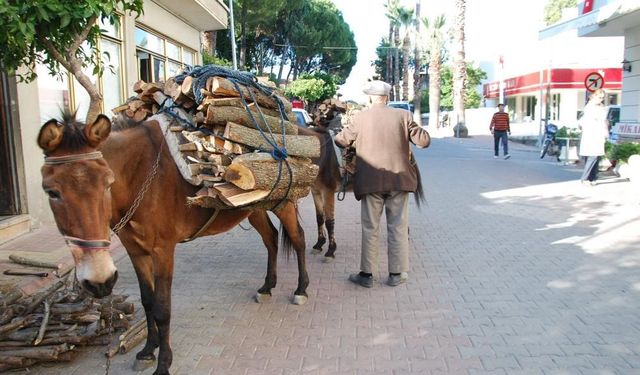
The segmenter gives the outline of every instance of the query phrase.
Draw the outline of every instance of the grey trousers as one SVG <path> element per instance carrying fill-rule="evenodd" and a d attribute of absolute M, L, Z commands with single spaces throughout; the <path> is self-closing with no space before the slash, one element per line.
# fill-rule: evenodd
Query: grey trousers
<path fill-rule="evenodd" d="M 362 238 L 361 271 L 367 273 L 375 273 L 378 267 L 379 240 L 381 215 L 384 207 L 387 223 L 388 273 L 408 272 L 409 264 L 408 212 L 408 192 L 395 191 L 397 192 L 368 194 L 363 197 L 361 203 Z"/>

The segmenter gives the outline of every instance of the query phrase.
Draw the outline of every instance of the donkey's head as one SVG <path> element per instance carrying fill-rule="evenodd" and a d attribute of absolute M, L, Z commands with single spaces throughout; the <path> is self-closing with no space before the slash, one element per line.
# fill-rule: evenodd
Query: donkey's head
<path fill-rule="evenodd" d="M 111 122 L 105 115 L 99 115 L 96 121 L 86 125 L 76 122 L 73 115 L 65 115 L 64 121 L 50 120 L 43 125 L 38 136 L 38 144 L 44 150 L 45 162 L 41 170 L 43 179 L 42 186 L 49 198 L 49 202 L 58 227 L 70 248 L 75 262 L 77 279 L 83 287 L 94 296 L 99 298 L 110 294 L 117 278 L 117 271 L 109 252 L 110 239 L 111 197 L 110 187 L 114 180 L 114 174 L 97 148 L 106 140 L 111 130 Z"/>

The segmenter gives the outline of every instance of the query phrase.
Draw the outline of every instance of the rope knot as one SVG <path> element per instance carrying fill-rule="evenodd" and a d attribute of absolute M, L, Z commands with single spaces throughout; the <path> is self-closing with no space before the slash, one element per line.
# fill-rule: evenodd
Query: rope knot
<path fill-rule="evenodd" d="M 276 160 L 281 161 L 285 160 L 288 156 L 288 154 L 285 148 L 280 148 L 276 147 L 272 152 L 271 150 L 271 156 Z"/>

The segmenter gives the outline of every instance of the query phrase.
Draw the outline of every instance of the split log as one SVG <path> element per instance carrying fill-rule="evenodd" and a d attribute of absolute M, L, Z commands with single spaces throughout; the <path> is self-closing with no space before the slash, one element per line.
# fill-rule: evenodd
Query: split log
<path fill-rule="evenodd" d="M 232 82 L 225 78 L 215 76 L 217 77 L 211 77 L 206 81 L 205 89 L 216 96 L 231 97 L 238 97 L 242 94 L 246 101 L 252 101 L 250 91 L 258 104 L 262 106 L 274 109 L 278 109 L 275 99 L 264 94 L 256 88 L 252 87 L 248 88 L 240 84 L 238 85 L 240 88 L 240 92 L 237 91 L 235 86 Z M 276 94 L 274 90 L 273 95 L 279 97 L 284 107 L 285 112 L 290 112 L 292 108 L 291 103 L 285 98 Z"/>
<path fill-rule="evenodd" d="M 34 311 L 41 303 L 55 292 L 65 284 L 66 280 L 60 280 L 54 284 L 44 291 L 34 296 L 31 301 L 26 307 L 24 314 L 28 314 Z"/>
<path fill-rule="evenodd" d="M 196 99 L 195 98 L 193 90 L 193 77 L 189 76 L 185 76 L 183 81 L 181 85 L 181 93 L 192 99 Z"/>
<path fill-rule="evenodd" d="M 209 125 L 225 126 L 228 122 L 232 122 L 252 128 L 260 127 L 266 133 L 270 131 L 275 134 L 281 134 L 284 126 L 285 134 L 298 135 L 298 126 L 288 121 L 283 121 L 279 118 L 265 115 L 264 117 L 256 116 L 252 119 L 245 109 L 229 106 L 208 107 L 206 122 Z M 254 118 L 257 124 L 254 122 Z"/>
<path fill-rule="evenodd" d="M 55 345 L 43 347 L 39 347 L 17 348 L 3 351 L 0 356 L 0 362 L 2 362 L 2 359 L 8 357 L 20 357 L 33 359 L 40 360 L 55 360 L 60 353 L 66 352 L 73 349 L 74 345 L 63 344 Z"/>
<path fill-rule="evenodd" d="M 310 190 L 310 186 L 293 186 L 288 192 L 284 189 L 275 191 L 270 195 L 268 190 L 247 190 L 241 189 L 230 183 L 223 183 L 221 184 L 216 184 L 211 188 L 216 192 L 217 196 L 225 205 L 233 207 L 241 207 L 257 203 L 262 203 L 261 201 L 268 199 L 270 201 L 277 201 L 283 198 L 287 193 L 287 200 L 296 200 L 309 194 Z"/>
<path fill-rule="evenodd" d="M 242 189 L 247 190 L 274 190 L 272 194 L 279 196 L 279 190 L 285 190 L 289 187 L 308 186 L 312 185 L 317 175 L 319 167 L 311 162 L 309 158 L 297 158 L 291 157 L 287 158 L 287 162 L 292 172 L 292 176 L 289 175 L 289 170 L 285 164 L 280 165 L 281 162 L 274 159 L 270 154 L 264 153 L 250 153 L 241 155 L 235 158 L 224 174 L 225 181 L 230 182 Z M 280 181 L 276 180 L 280 174 Z"/>
<path fill-rule="evenodd" d="M 133 86 L 133 91 L 137 93 L 138 94 L 142 93 L 142 84 L 143 86 L 146 82 L 143 80 L 139 80 L 135 82 Z"/>
<path fill-rule="evenodd" d="M 260 107 L 260 111 L 264 114 L 274 117 L 279 118 L 281 117 L 279 110 L 275 110 L 273 109 Z M 285 111 L 285 115 L 288 120 L 289 121 L 295 124 L 297 123 L 297 118 L 295 114 L 293 112 L 289 111 Z M 255 113 L 259 112 L 258 111 L 256 103 L 249 103 L 248 105 L 249 109 L 253 111 Z"/>
<path fill-rule="evenodd" d="M 0 326 L 0 337 L 4 336 L 10 333 L 23 327 L 29 326 L 34 323 L 37 319 L 35 315 L 29 315 L 14 319 L 12 322 L 2 326 Z"/>
<path fill-rule="evenodd" d="M 59 269 L 61 265 L 49 262 L 30 259 L 20 256 L 13 254 L 9 255 L 9 259 L 15 263 L 36 267 L 47 268 L 51 268 L 57 270 Z"/>
<path fill-rule="evenodd" d="M 70 314 L 83 312 L 89 309 L 93 304 L 94 300 L 91 298 L 87 298 L 79 302 L 73 303 L 56 303 L 51 306 L 51 311 L 53 315 L 62 314 Z"/>
<path fill-rule="evenodd" d="M 273 148 L 259 131 L 232 122 L 228 122 L 224 137 L 229 140 L 239 142 L 252 147 L 266 151 L 272 151 Z M 314 136 L 300 135 L 284 135 L 284 142 L 288 155 L 308 157 L 309 158 L 316 158 L 320 156 L 320 143 L 318 138 Z M 275 141 L 279 147 L 283 147 L 283 136 L 280 134 L 274 134 Z M 264 134 L 270 138 L 272 137 L 268 134 Z"/>
<path fill-rule="evenodd" d="M 147 330 L 145 326 L 143 329 L 138 332 L 134 335 L 125 339 L 121 344 L 120 349 L 120 354 L 124 354 L 128 352 L 135 347 L 144 341 L 147 337 Z"/>
<path fill-rule="evenodd" d="M 198 107 L 197 110 L 206 113 L 209 107 L 227 106 L 231 106 L 243 109 L 245 109 L 244 105 L 239 97 L 224 97 L 220 98 L 216 97 L 205 97 L 202 102 Z M 255 115 L 259 116 L 260 111 L 265 115 L 279 118 L 281 117 L 279 110 L 262 106 L 252 102 L 247 102 L 248 107 Z M 297 119 L 296 115 L 290 111 L 285 111 L 285 116 L 287 120 L 293 123 L 296 123 Z"/>

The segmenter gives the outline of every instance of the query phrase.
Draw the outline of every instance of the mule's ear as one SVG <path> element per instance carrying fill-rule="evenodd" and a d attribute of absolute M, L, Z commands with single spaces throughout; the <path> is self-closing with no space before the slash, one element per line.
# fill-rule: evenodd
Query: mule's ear
<path fill-rule="evenodd" d="M 107 116 L 100 114 L 94 122 L 90 124 L 85 127 L 84 132 L 89 144 L 93 147 L 96 147 L 105 140 L 106 140 L 110 133 L 111 129 L 111 121 Z"/>
<path fill-rule="evenodd" d="M 62 140 L 63 136 L 63 129 L 61 125 L 59 125 L 57 121 L 52 119 L 45 123 L 41 128 L 39 132 L 37 140 L 40 147 L 45 153 L 53 151 L 59 146 Z"/>

